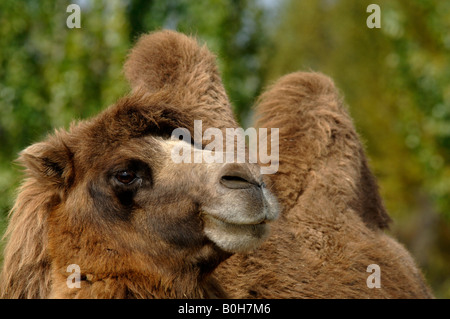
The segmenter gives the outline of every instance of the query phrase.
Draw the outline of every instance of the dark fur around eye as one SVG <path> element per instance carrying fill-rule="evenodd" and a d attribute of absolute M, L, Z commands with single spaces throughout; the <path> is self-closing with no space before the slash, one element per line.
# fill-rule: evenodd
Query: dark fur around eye
<path fill-rule="evenodd" d="M 88 191 L 99 214 L 106 219 L 114 221 L 118 219 L 125 220 L 130 219 L 133 209 L 140 204 L 135 202 L 137 194 L 141 188 L 148 188 L 152 186 L 152 172 L 150 167 L 147 163 L 137 159 L 131 159 L 117 163 L 109 168 L 104 179 L 91 181 L 88 186 Z"/>
<path fill-rule="evenodd" d="M 127 187 L 129 186 L 136 187 L 148 185 L 151 185 L 152 176 L 151 174 L 151 170 L 148 164 L 140 160 L 134 159 L 133 160 L 129 160 L 117 165 L 110 171 L 110 175 L 113 181 L 113 185 L 121 187 L 123 186 Z"/>

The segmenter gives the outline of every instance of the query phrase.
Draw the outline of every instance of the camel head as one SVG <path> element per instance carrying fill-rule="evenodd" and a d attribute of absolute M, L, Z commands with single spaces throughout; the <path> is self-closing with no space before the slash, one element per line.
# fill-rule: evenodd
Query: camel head
<path fill-rule="evenodd" d="M 142 37 L 130 54 L 125 66 L 125 73 L 134 91 L 95 117 L 72 125 L 69 130 L 59 130 L 45 140 L 29 147 L 21 153 L 20 160 L 25 167 L 27 176 L 12 211 L 0 289 L 2 295 L 9 297 L 200 297 L 215 295 L 204 284 L 215 267 L 233 253 L 254 250 L 268 235 L 270 222 L 278 216 L 278 204 L 265 185 L 258 165 L 249 163 L 174 163 L 171 153 L 180 145 L 189 150 L 183 156 L 193 156 L 194 152 L 212 152 L 195 143 L 174 139 L 171 132 L 181 127 L 194 134 L 193 120 L 203 120 L 204 129 L 214 127 L 221 129 L 238 126 L 234 119 L 211 53 L 191 38 L 174 32 L 162 31 Z M 79 270 L 80 287 L 68 287 L 69 265 L 76 265 Z"/>

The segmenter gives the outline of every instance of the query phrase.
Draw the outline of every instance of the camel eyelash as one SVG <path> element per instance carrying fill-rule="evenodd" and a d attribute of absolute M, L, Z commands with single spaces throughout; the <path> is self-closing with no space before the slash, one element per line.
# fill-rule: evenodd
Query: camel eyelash
<path fill-rule="evenodd" d="M 136 159 L 132 159 L 115 166 L 111 169 L 109 174 L 109 178 L 112 183 L 114 187 L 119 187 L 119 189 L 128 188 L 129 190 L 136 189 L 144 185 L 151 185 L 151 180 L 152 176 L 150 166 L 140 160 Z"/>
<path fill-rule="evenodd" d="M 119 192 L 123 190 L 132 191 L 132 192 L 137 191 L 139 187 L 143 184 L 143 178 L 137 172 L 130 170 L 121 170 L 114 173 L 111 178 L 114 189 Z"/>
<path fill-rule="evenodd" d="M 136 173 L 132 170 L 122 170 L 118 172 L 117 172 L 114 177 L 119 182 L 125 185 L 130 185 L 132 184 L 139 178 Z"/>

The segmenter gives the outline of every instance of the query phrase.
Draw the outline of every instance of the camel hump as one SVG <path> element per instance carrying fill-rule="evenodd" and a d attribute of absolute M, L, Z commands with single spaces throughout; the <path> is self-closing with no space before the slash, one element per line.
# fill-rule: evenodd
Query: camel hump
<path fill-rule="evenodd" d="M 213 127 L 237 127 L 236 121 L 218 69 L 215 55 L 206 46 L 201 44 L 197 38 L 169 30 L 164 30 L 142 35 L 128 55 L 124 68 L 125 75 L 134 93 L 141 93 L 153 95 L 158 94 L 158 101 L 168 101 L 186 114 L 190 114 L 195 119 L 204 121 L 204 128 Z"/>
<path fill-rule="evenodd" d="M 151 92 L 159 90 L 165 87 L 178 87 L 182 85 L 188 85 L 199 80 L 198 76 L 206 78 L 213 76 L 217 76 L 218 72 L 215 61 L 215 57 L 205 46 L 201 46 L 196 39 L 174 31 L 168 30 L 162 30 L 141 36 L 129 54 L 124 66 L 124 72 L 127 79 L 133 88 L 144 87 Z"/>
<path fill-rule="evenodd" d="M 330 112 L 337 112 L 342 117 L 346 117 L 351 121 L 346 110 L 342 104 L 339 92 L 332 79 L 322 73 L 314 72 L 295 72 L 282 77 L 267 89 L 258 99 L 256 108 L 258 124 L 265 124 L 269 121 L 284 127 L 284 124 L 293 127 L 297 126 L 301 128 L 305 122 L 304 116 L 306 113 L 315 115 L 326 114 L 330 114 Z M 298 119 L 298 121 L 293 120 Z"/>
<path fill-rule="evenodd" d="M 338 94 L 338 91 L 332 79 L 324 74 L 317 72 L 305 72 L 300 71 L 288 74 L 280 78 L 277 82 L 277 86 L 281 86 L 288 90 L 291 89 L 295 89 L 297 98 L 309 98 L 313 99 L 329 95 L 334 96 Z"/>
<path fill-rule="evenodd" d="M 295 72 L 282 77 L 265 91 L 258 100 L 255 109 L 257 127 L 279 128 L 279 172 L 270 177 L 281 201 L 289 208 L 295 205 L 301 195 L 314 183 L 324 182 L 331 195 L 335 189 L 340 189 L 342 196 L 336 197 L 330 196 L 330 202 L 335 201 L 334 205 L 343 205 L 343 207 L 353 207 L 368 225 L 378 228 L 386 228 L 390 220 L 381 199 L 375 178 L 369 168 L 363 146 L 339 91 L 329 77 L 320 73 L 310 72 Z"/>

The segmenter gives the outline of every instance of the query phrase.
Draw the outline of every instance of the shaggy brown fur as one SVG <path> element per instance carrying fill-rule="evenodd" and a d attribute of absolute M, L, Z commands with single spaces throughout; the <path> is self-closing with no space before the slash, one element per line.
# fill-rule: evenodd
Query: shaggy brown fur
<path fill-rule="evenodd" d="M 195 40 L 174 32 L 164 31 L 144 36 L 132 51 L 126 65 L 126 74 L 132 84 L 133 92 L 94 118 L 73 125 L 69 131 L 58 130 L 44 141 L 31 146 L 21 153 L 20 161 L 25 167 L 27 176 L 12 210 L 6 237 L 8 241 L 4 254 L 4 264 L 0 279 L 0 298 L 141 298 L 182 297 L 197 298 L 225 296 L 221 288 L 209 275 L 217 265 L 235 251 L 253 248 L 263 240 L 267 231 L 266 223 L 277 216 L 277 205 L 263 185 L 258 167 L 247 164 L 177 164 L 170 159 L 170 149 L 176 142 L 167 140 L 174 128 L 185 127 L 193 134 L 193 119 L 204 120 L 204 127 L 236 127 L 213 57 L 206 49 L 198 46 Z M 69 288 L 67 266 L 77 264 L 81 270 L 81 288 Z M 222 183 L 227 174 L 233 176 Z"/>
<path fill-rule="evenodd" d="M 269 176 L 272 188 L 283 208 L 283 213 L 272 229 L 272 236 L 254 253 L 235 255 L 219 266 L 215 273 L 225 289 L 233 298 L 428 298 L 432 295 L 409 253 L 397 242 L 383 232 L 390 220 L 381 201 L 375 180 L 370 171 L 360 142 L 351 120 L 331 80 L 318 73 L 298 73 L 284 76 L 262 95 L 256 108 L 258 127 L 279 128 L 279 172 Z M 366 281 L 370 273 L 365 271 L 370 264 L 378 264 L 381 271 L 381 288 L 368 288 Z"/>
<path fill-rule="evenodd" d="M 194 119 L 203 119 L 203 129 L 210 127 L 221 128 L 233 128 L 238 126 L 235 120 L 217 68 L 215 58 L 205 46 L 199 48 L 197 41 L 184 35 L 170 31 L 164 31 L 142 36 L 133 49 L 125 65 L 125 75 L 135 90 L 142 89 L 147 92 L 153 92 L 161 95 L 160 100 L 175 100 L 189 102 L 179 106 L 186 113 L 192 115 Z"/>

